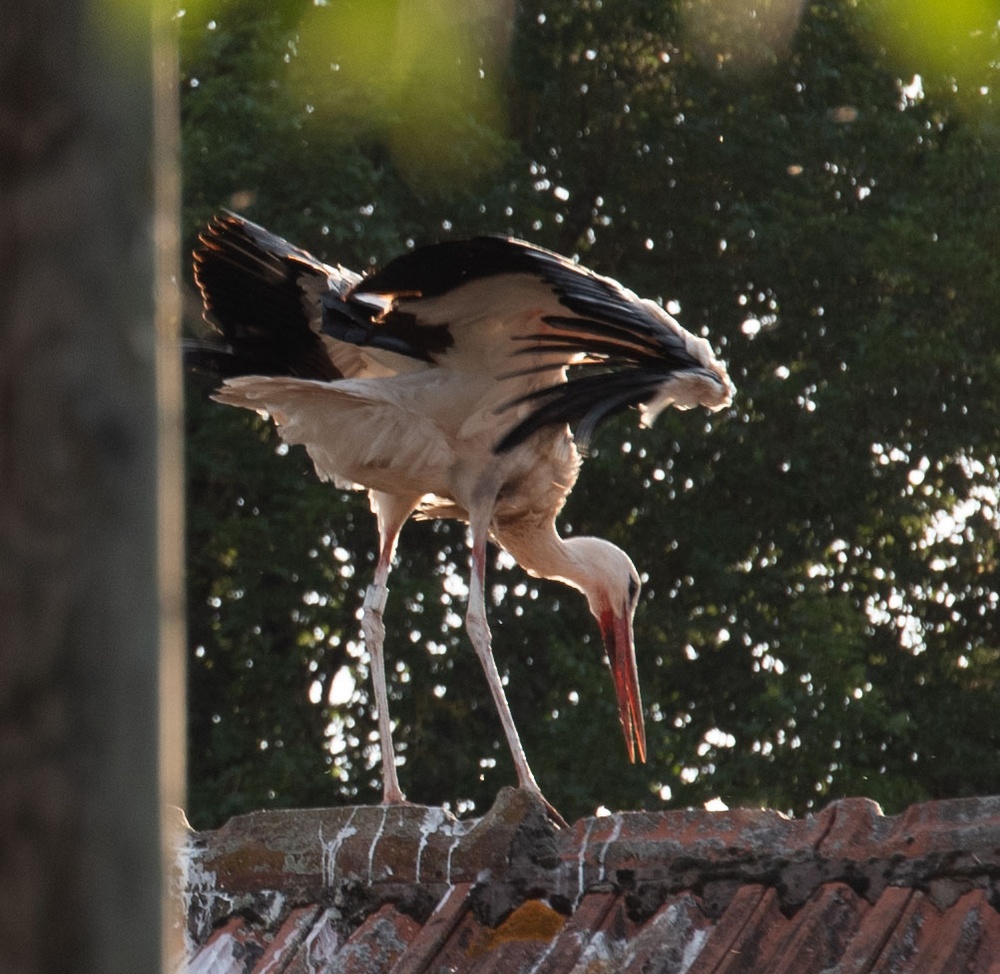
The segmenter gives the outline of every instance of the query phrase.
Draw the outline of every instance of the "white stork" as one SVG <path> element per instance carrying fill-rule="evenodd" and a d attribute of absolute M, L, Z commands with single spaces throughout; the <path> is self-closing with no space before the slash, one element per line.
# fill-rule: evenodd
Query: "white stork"
<path fill-rule="evenodd" d="M 377 568 L 363 603 L 362 628 L 370 656 L 377 709 L 385 804 L 404 801 L 395 768 L 384 668 L 382 616 L 398 532 L 411 515 L 458 519 L 469 524 L 471 567 L 466 627 L 486 675 L 515 764 L 519 786 L 535 794 L 558 820 L 530 771 L 493 657 L 484 596 L 488 538 L 492 539 L 532 575 L 557 580 L 582 591 L 599 626 L 613 675 L 622 729 L 630 760 L 645 760 L 646 744 L 631 629 L 641 582 L 630 557 L 609 541 L 588 537 L 560 538 L 554 522 L 578 476 L 581 460 L 570 426 L 584 445 L 601 419 L 634 405 L 648 426 L 664 407 L 720 409 L 730 404 L 734 386 L 705 340 L 690 334 L 659 306 L 561 256 L 521 241 L 495 235 L 416 248 L 366 278 L 324 263 L 242 217 L 227 213 L 211 220 L 193 257 L 207 320 L 219 334 L 189 345 L 188 360 L 225 378 L 214 399 L 269 414 L 286 443 L 304 445 L 321 480 L 367 490 L 381 537 Z"/>

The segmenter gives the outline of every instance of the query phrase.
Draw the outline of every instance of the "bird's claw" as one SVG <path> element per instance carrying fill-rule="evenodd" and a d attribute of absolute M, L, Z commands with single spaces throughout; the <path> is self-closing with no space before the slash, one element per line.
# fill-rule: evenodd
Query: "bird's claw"
<path fill-rule="evenodd" d="M 569 824 L 558 811 L 557 809 L 546 800 L 543 799 L 543 803 L 547 816 L 557 828 L 569 828 Z"/>
<path fill-rule="evenodd" d="M 558 811 L 544 796 L 536 784 L 533 786 L 521 783 L 520 787 L 542 806 L 547 818 L 558 828 L 569 828 L 569 824 Z"/>

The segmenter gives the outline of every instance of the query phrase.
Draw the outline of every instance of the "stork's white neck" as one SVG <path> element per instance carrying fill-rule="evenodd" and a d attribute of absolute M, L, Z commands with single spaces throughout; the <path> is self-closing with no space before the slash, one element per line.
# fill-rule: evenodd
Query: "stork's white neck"
<path fill-rule="evenodd" d="M 532 575 L 561 582 L 579 590 L 590 599 L 601 579 L 601 552 L 606 548 L 618 549 L 602 539 L 584 537 L 562 538 L 551 522 L 530 527 L 523 522 L 518 522 L 513 526 L 505 528 L 497 526 L 495 533 L 498 541 L 526 572 Z"/>

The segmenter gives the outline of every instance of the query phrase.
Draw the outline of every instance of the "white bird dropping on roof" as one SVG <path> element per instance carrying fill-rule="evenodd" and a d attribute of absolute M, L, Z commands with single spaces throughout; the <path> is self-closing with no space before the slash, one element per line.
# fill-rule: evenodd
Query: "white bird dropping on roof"
<path fill-rule="evenodd" d="M 383 652 L 387 583 L 400 529 L 411 515 L 460 519 L 469 525 L 472 567 L 465 627 L 484 669 L 513 758 L 519 785 L 536 795 L 558 821 L 529 768 L 493 658 L 485 604 L 486 541 L 491 538 L 531 574 L 560 581 L 582 592 L 600 628 L 613 675 L 622 730 L 630 760 L 645 760 L 646 743 L 631 624 L 640 589 L 639 575 L 625 552 L 604 539 L 559 536 L 554 522 L 579 474 L 581 452 L 600 421 L 632 405 L 648 426 L 665 407 L 722 409 L 731 403 L 734 388 L 706 340 L 689 334 L 661 307 L 554 253 L 508 237 L 483 237 L 416 248 L 367 277 L 323 263 L 266 230 L 231 213 L 213 218 L 194 253 L 196 279 L 215 337 L 188 343 L 188 361 L 224 378 L 214 397 L 224 403 L 268 413 L 286 443 L 304 445 L 321 479 L 368 491 L 381 538 L 375 577 L 364 598 L 362 628 L 371 658 L 382 758 L 384 803 L 403 802 L 393 756 Z"/>

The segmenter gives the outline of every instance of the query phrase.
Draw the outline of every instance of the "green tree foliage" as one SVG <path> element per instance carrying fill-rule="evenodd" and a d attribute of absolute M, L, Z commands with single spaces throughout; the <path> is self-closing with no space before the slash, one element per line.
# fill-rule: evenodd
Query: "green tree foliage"
<path fill-rule="evenodd" d="M 999 791 L 1000 587 L 997 457 L 1000 453 L 1000 253 L 1000 134 L 992 92 L 1000 43 L 995 26 L 975 43 L 991 55 L 972 92 L 939 61 L 925 67 L 872 29 L 866 3 L 830 0 L 807 5 L 797 22 L 718 13 L 711 4 L 585 0 L 523 0 L 506 34 L 493 23 L 468 28 L 480 55 L 410 119 L 406 103 L 316 55 L 324 5 L 206 0 L 182 19 L 185 222 L 190 241 L 213 208 L 233 206 L 327 259 L 360 269 L 424 241 L 499 229 L 553 247 L 676 307 L 686 327 L 706 331 L 729 364 L 740 394 L 728 414 L 670 413 L 647 431 L 626 416 L 602 430 L 562 520 L 565 532 L 605 535 L 629 550 L 647 580 L 635 625 L 651 752 L 647 766 L 627 765 L 597 633 L 580 596 L 564 587 L 531 579 L 500 557 L 490 578 L 495 651 L 532 765 L 548 797 L 569 817 L 607 806 L 695 805 L 711 798 L 800 812 L 846 794 L 871 796 L 893 811 L 919 799 Z M 372 570 L 375 532 L 364 498 L 319 484 L 301 450 L 285 451 L 264 421 L 205 402 L 205 382 L 192 380 L 190 407 L 191 816 L 203 826 L 250 807 L 378 800 L 377 752 L 357 611 Z M 461 526 L 412 523 L 404 531 L 387 614 L 390 686 L 404 786 L 412 800 L 481 810 L 513 775 L 483 677 L 462 629 L 466 556 Z M 426 164 L 394 125 L 436 142 Z"/>

